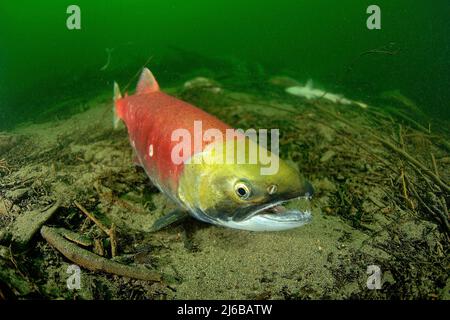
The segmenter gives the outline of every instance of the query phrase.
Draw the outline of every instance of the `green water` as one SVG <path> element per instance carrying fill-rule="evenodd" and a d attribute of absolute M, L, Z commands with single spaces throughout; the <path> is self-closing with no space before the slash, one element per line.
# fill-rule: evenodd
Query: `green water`
<path fill-rule="evenodd" d="M 88 99 L 98 93 L 111 89 L 113 79 L 126 84 L 149 57 L 153 57 L 148 66 L 153 70 L 163 87 L 186 80 L 193 74 L 208 73 L 226 78 L 230 83 L 248 80 L 248 85 L 252 85 L 252 77 L 259 81 L 273 74 L 290 75 L 301 81 L 311 78 L 327 87 L 363 100 L 369 100 L 383 91 L 398 89 L 406 96 L 412 99 L 433 118 L 449 118 L 450 82 L 450 4 L 449 0 L 421 1 L 353 1 L 308 1 L 298 0 L 230 1 L 142 0 L 120 1 L 102 0 L 46 1 L 1 1 L 0 7 L 0 129 L 10 128 L 21 122 L 33 120 L 51 106 L 68 99 Z M 366 26 L 366 8 L 371 4 L 377 4 L 381 9 L 381 30 L 368 30 Z M 68 30 L 66 26 L 67 6 L 77 4 L 81 10 L 81 30 Z M 396 53 L 360 55 L 373 48 Z M 106 48 L 114 48 L 108 67 L 101 70 L 107 62 Z"/>
<path fill-rule="evenodd" d="M 450 0 L 340 0 L 239 0 L 62 0 L 22 1 L 0 0 L 0 298 L 42 299 L 450 299 L 449 223 L 446 214 L 450 205 L 449 145 L 450 127 Z M 280 157 L 297 168 L 316 189 L 311 202 L 292 202 L 286 209 L 309 207 L 313 220 L 303 227 L 281 232 L 249 232 L 209 225 L 190 218 L 153 233 L 155 222 L 178 207 L 153 185 L 143 170 L 133 165 L 133 153 L 125 127 L 111 128 L 113 83 L 117 80 L 122 92 L 133 91 L 143 65 L 151 68 L 163 91 L 199 107 L 236 128 L 280 128 Z M 311 101 L 273 80 L 294 83 L 292 78 L 303 84 L 311 78 L 317 88 L 349 98 L 332 102 L 322 95 Z M 111 262 L 133 267 L 144 266 L 163 275 L 162 282 L 130 281 L 107 273 L 120 274 Z M 209 191 L 198 186 L 198 199 L 211 198 L 227 212 L 236 206 L 226 187 L 209 184 Z M 73 263 L 81 266 L 82 289 L 67 290 L 67 267 Z M 381 8 L 381 30 L 367 29 L 367 6 L 375 4 Z M 67 29 L 67 8 L 75 3 L 81 10 L 81 30 Z M 368 267 L 379 266 L 383 276 L 382 291 L 368 287 Z M 54 240 L 53 231 L 61 238 L 68 231 L 86 239 L 82 249 L 70 237 Z M 209 85 L 182 85 L 200 75 L 211 79 Z M 178 180 L 190 187 L 188 171 L 179 171 Z M 233 179 L 246 170 L 239 169 L 229 174 Z M 105 272 L 87 272 L 102 264 Z M 222 174 L 204 170 L 199 176 Z M 194 177 L 192 189 L 204 180 Z M 283 212 L 282 206 L 265 212 Z M 62 256 L 72 250 L 81 254 Z M 248 203 L 261 201 L 252 196 Z M 153 144 L 147 150 L 153 157 Z M 130 274 L 140 280 L 143 274 Z"/>

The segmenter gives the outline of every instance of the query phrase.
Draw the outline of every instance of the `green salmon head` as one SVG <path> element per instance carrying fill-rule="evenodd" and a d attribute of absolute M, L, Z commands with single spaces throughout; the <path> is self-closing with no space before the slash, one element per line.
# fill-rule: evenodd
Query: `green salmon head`
<path fill-rule="evenodd" d="M 310 183 L 302 177 L 298 171 L 277 156 L 264 149 L 272 161 L 277 161 L 276 170 L 270 174 L 263 174 L 267 164 L 263 165 L 259 159 L 253 163 L 249 162 L 248 150 L 260 150 L 260 146 L 247 139 L 246 143 L 244 164 L 237 162 L 235 156 L 234 161 L 226 161 L 231 149 L 235 150 L 234 154 L 238 154 L 236 147 L 223 144 L 216 144 L 191 158 L 189 162 L 184 164 L 183 173 L 179 181 L 178 196 L 181 201 L 190 211 L 192 215 L 201 220 L 215 224 L 233 228 L 256 231 L 272 231 L 289 229 L 300 226 L 310 221 L 311 217 L 310 210 L 300 206 L 309 200 L 313 193 L 313 189 Z M 295 202 L 299 200 L 305 200 L 300 204 L 296 207 Z"/>

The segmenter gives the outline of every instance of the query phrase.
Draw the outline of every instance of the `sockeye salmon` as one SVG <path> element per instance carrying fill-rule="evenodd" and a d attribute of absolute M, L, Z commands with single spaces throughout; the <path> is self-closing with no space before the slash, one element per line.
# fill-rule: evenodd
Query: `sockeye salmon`
<path fill-rule="evenodd" d="M 203 135 L 213 132 L 222 134 L 227 137 L 227 130 L 233 129 L 212 115 L 190 104 L 162 92 L 152 73 L 146 67 L 140 77 L 135 94 L 122 97 L 117 83 L 114 84 L 114 99 L 115 127 L 121 119 L 127 127 L 130 144 L 134 151 L 137 164 L 141 165 L 154 185 L 162 192 L 178 204 L 180 209 L 170 213 L 157 221 L 151 230 L 157 230 L 175 221 L 187 213 L 204 222 L 227 227 L 255 231 L 273 231 L 289 229 L 300 226 L 310 221 L 311 215 L 309 210 L 295 208 L 287 209 L 285 205 L 297 199 L 309 199 L 313 193 L 312 185 L 301 176 L 298 170 L 279 158 L 275 153 L 271 153 L 251 139 L 238 135 L 231 139 L 245 141 L 245 158 L 249 158 L 249 150 L 264 151 L 270 154 L 271 159 L 278 161 L 278 170 L 272 174 L 261 174 L 265 165 L 258 159 L 255 163 L 220 162 L 227 154 L 236 151 L 236 146 L 228 143 L 231 138 L 219 139 L 205 139 L 200 147 L 193 141 L 188 142 L 191 148 L 184 149 L 178 154 L 183 161 L 174 161 L 174 153 L 180 146 L 180 136 L 173 133 L 181 133 L 193 136 L 199 132 Z"/>

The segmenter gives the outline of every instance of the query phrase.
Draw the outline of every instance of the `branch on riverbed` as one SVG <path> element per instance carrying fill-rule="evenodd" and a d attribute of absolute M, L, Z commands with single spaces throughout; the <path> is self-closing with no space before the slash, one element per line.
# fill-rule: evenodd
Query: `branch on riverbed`
<path fill-rule="evenodd" d="M 54 228 L 43 226 L 41 229 L 41 234 L 45 240 L 67 258 L 76 264 L 92 271 L 100 271 L 136 279 L 148 281 L 158 282 L 162 280 L 161 274 L 155 271 L 150 270 L 143 266 L 130 266 L 118 263 L 99 256 L 91 252 L 81 248 L 64 238 L 64 229 L 60 228 Z"/>
<path fill-rule="evenodd" d="M 415 165 L 412 167 L 416 170 L 420 170 L 424 173 L 437 185 L 442 188 L 442 190 L 448 193 L 450 192 L 450 188 L 448 184 L 441 180 L 435 173 L 405 151 L 397 147 L 392 143 L 385 139 L 381 138 L 370 130 L 369 128 L 364 127 L 365 130 L 376 140 L 399 155 L 407 161 Z M 342 122 L 355 129 L 357 128 L 354 124 L 332 112 L 331 112 L 320 106 L 316 106 L 318 109 L 334 118 L 339 121 Z"/>
<path fill-rule="evenodd" d="M 114 258 L 117 254 L 117 245 L 116 228 L 114 222 L 109 229 L 107 226 L 106 226 L 98 219 L 91 213 L 80 204 L 76 201 L 74 201 L 75 206 L 92 221 L 107 235 L 110 237 L 111 249 L 111 254 Z"/>

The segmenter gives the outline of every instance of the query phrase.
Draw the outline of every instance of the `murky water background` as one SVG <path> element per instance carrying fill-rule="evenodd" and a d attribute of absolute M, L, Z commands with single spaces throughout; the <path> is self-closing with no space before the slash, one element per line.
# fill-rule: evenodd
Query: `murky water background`
<path fill-rule="evenodd" d="M 253 85 L 252 79 L 258 81 L 275 73 L 290 74 L 303 81 L 311 78 L 331 89 L 367 100 L 376 97 L 383 91 L 397 89 L 414 100 L 433 117 L 448 117 L 450 70 L 449 22 L 450 4 L 447 0 L 427 1 L 349 1 L 297 1 L 291 0 L 269 1 L 190 1 L 174 0 L 92 1 L 80 0 L 75 3 L 68 1 L 23 1 L 19 3 L 3 0 L 0 7 L 0 129 L 10 128 L 19 122 L 32 119 L 49 109 L 50 105 L 74 97 L 81 99 L 111 88 L 113 79 L 127 83 L 149 57 L 153 57 L 150 65 L 162 83 L 167 85 L 188 79 L 188 75 L 208 68 L 238 85 Z M 366 26 L 366 9 L 371 4 L 377 4 L 381 9 L 381 30 L 368 30 Z M 77 4 L 81 10 L 81 30 L 68 30 L 66 26 L 67 8 L 71 4 Z M 101 70 L 108 60 L 108 50 L 112 50 L 108 68 Z M 376 49 L 378 53 L 362 54 Z M 221 57 L 227 64 L 214 59 Z"/>
<path fill-rule="evenodd" d="M 1 1 L 0 5 L 0 298 L 91 299 L 449 299 L 449 153 L 450 47 L 449 0 L 421 1 L 309 1 L 295 0 L 235 1 L 137 0 L 129 1 Z M 151 183 L 143 170 L 133 165 L 133 154 L 125 129 L 112 130 L 112 81 L 117 81 L 123 91 L 134 91 L 138 74 L 145 64 L 153 71 L 163 91 L 195 105 L 236 128 L 280 128 L 280 158 L 291 161 L 313 185 L 316 191 L 311 202 L 312 220 L 308 225 L 284 232 L 250 232 L 212 226 L 189 218 L 156 233 L 148 232 L 156 220 L 177 207 Z M 100 260 L 100 266 L 113 262 L 161 274 L 162 281 L 133 280 L 91 266 Z M 286 88 L 310 80 L 329 95 L 310 100 L 287 93 Z M 66 288 L 67 269 L 74 263 L 82 265 L 82 287 L 78 292 Z M 375 3 L 381 8 L 381 30 L 368 30 L 366 8 Z M 67 8 L 76 3 L 81 11 L 81 30 L 66 29 Z M 382 290 L 367 288 L 369 266 L 378 266 L 383 273 Z M 67 237 L 53 241 L 44 230 L 86 237 L 84 244 Z M 88 260 L 64 255 L 64 248 L 90 255 Z M 354 102 L 330 101 L 331 93 L 343 94 Z"/>

